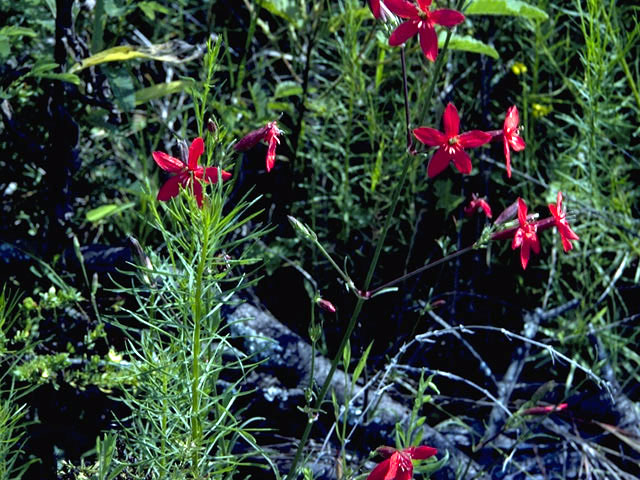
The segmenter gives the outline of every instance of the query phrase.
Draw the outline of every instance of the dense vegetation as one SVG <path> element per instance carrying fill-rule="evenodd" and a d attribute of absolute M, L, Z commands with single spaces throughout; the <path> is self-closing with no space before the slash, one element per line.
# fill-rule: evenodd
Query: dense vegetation
<path fill-rule="evenodd" d="M 0 266 L 0 479 L 285 478 L 388 479 L 425 478 L 638 478 L 640 454 L 639 372 L 640 266 L 640 29 L 636 2 L 481 0 L 442 2 L 391 0 L 268 0 L 244 1 L 25 0 L 0 3 L 0 193 Z"/>

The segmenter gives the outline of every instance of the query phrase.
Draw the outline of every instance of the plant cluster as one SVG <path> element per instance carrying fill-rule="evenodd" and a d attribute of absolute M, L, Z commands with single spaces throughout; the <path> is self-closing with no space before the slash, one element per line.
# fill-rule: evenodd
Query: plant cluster
<path fill-rule="evenodd" d="M 640 106 L 632 47 L 640 40 L 640 27 L 623 16 L 638 7 L 584 2 L 493 0 L 380 0 L 217 2 L 212 7 L 181 0 L 171 7 L 157 1 L 28 2 L 24 13 L 2 6 L 13 23 L 0 29 L 2 145 L 9 154 L 0 161 L 0 186 L 12 225 L 0 228 L 0 252 L 17 265 L 8 281 L 29 295 L 0 294 L 0 480 L 56 469 L 61 478 L 316 479 L 321 460 L 331 457 L 331 476 L 339 479 L 406 480 L 435 476 L 472 478 L 540 468 L 520 451 L 556 439 L 569 445 L 571 464 L 631 479 L 637 457 L 631 383 L 638 378 L 633 295 L 638 283 L 638 192 L 631 187 L 638 171 L 637 125 Z M 75 448 L 61 437 L 39 466 L 27 436 L 46 408 L 37 391 L 46 387 L 54 399 L 71 390 L 85 400 L 80 417 L 86 418 L 91 398 L 110 398 L 86 453 L 55 458 Z M 271 328 L 243 315 L 242 305 L 263 303 L 290 327 Z M 616 418 L 593 416 L 581 394 L 591 388 Z M 585 425 L 617 438 L 616 448 L 583 435 Z M 56 39 L 52 57 L 37 34 Z M 455 433 L 456 442 L 443 441 L 442 431 Z M 31 104 L 42 121 L 30 124 Z M 530 213 L 545 204 L 549 214 Z"/>

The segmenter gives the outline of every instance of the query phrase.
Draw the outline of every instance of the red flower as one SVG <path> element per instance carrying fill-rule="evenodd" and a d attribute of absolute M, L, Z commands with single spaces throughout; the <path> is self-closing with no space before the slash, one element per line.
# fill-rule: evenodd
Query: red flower
<path fill-rule="evenodd" d="M 409 480 L 412 478 L 413 470 L 412 458 L 419 460 L 429 458 L 437 453 L 437 449 L 427 446 L 405 448 L 401 451 L 393 449 L 390 447 L 381 447 L 377 450 L 380 455 L 389 457 L 377 465 L 367 478 L 367 480 Z"/>
<path fill-rule="evenodd" d="M 163 170 L 179 174 L 168 179 L 158 192 L 157 199 L 160 201 L 166 201 L 178 195 L 180 186 L 186 188 L 190 186 L 199 206 L 202 206 L 202 180 L 206 183 L 216 183 L 218 180 L 218 167 L 202 167 L 198 166 L 198 160 L 204 151 L 204 143 L 202 138 L 198 137 L 192 143 L 189 149 L 187 166 L 181 161 L 163 152 L 156 151 L 152 153 L 153 159 Z M 231 174 L 223 170 L 220 170 L 220 175 L 223 181 L 231 178 Z M 192 177 L 195 177 L 195 182 Z"/>
<path fill-rule="evenodd" d="M 518 217 L 520 226 L 515 233 L 512 243 L 512 250 L 521 247 L 521 263 L 524 270 L 526 268 L 530 255 L 530 250 L 533 249 L 534 253 L 539 254 L 540 250 L 540 243 L 536 233 L 537 231 L 537 225 L 534 223 L 527 223 L 527 204 L 520 198 L 518 198 Z"/>
<path fill-rule="evenodd" d="M 562 206 L 562 199 L 563 201 L 562 193 L 559 191 L 557 195 L 557 204 L 549 204 L 548 207 L 554 219 L 557 228 L 560 235 L 564 251 L 569 252 L 573 247 L 571 240 L 579 240 L 578 236 L 570 227 L 565 216 L 566 214 Z"/>
<path fill-rule="evenodd" d="M 268 149 L 266 157 L 266 166 L 267 172 L 270 172 L 275 163 L 275 158 L 276 146 L 280 143 L 279 136 L 282 132 L 277 126 L 277 122 L 273 121 L 262 127 L 251 132 L 241 139 L 233 148 L 237 151 L 245 151 L 250 149 L 260 141 L 265 140 L 268 145 Z"/>
<path fill-rule="evenodd" d="M 504 152 L 506 163 L 507 174 L 510 179 L 511 175 L 511 158 L 510 147 L 517 152 L 522 151 L 525 147 L 525 142 L 519 135 L 519 114 L 516 106 L 513 106 L 508 109 L 503 126 L 503 136 Z"/>
<path fill-rule="evenodd" d="M 420 127 L 413 130 L 414 135 L 420 142 L 433 147 L 440 146 L 429 162 L 427 171 L 429 178 L 433 178 L 444 170 L 452 160 L 461 173 L 466 174 L 470 173 L 472 166 L 469 155 L 465 152 L 463 148 L 476 148 L 490 141 L 491 134 L 477 130 L 459 134 L 459 113 L 453 104 L 449 103 L 445 109 L 443 116 L 444 133 L 429 127 Z"/>
<path fill-rule="evenodd" d="M 470 216 L 474 213 L 480 209 L 483 211 L 488 218 L 492 218 L 492 212 L 490 207 L 488 203 L 482 198 L 478 198 L 478 194 L 473 194 L 472 199 L 468 206 L 464 208 L 464 212 L 466 216 Z"/>
<path fill-rule="evenodd" d="M 447 27 L 452 27 L 462 22 L 465 18 L 463 14 L 455 10 L 443 9 L 432 11 L 429 8 L 433 0 L 417 0 L 418 6 L 405 0 L 385 0 L 384 3 L 389 10 L 400 17 L 407 19 L 407 21 L 399 25 L 392 33 L 389 39 L 389 45 L 397 46 L 402 44 L 412 37 L 419 33 L 420 45 L 424 54 L 428 60 L 435 61 L 438 53 L 438 41 L 434 26 L 436 24 Z"/>

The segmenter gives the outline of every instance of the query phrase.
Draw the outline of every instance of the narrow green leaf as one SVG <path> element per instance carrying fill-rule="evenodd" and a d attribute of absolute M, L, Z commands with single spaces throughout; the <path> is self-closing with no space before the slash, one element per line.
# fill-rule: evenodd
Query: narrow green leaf
<path fill-rule="evenodd" d="M 193 83 L 187 80 L 178 80 L 170 82 L 158 84 L 135 91 L 135 102 L 136 106 L 147 102 L 154 99 L 163 97 L 184 90 Z"/>
<path fill-rule="evenodd" d="M 544 21 L 548 20 L 548 15 L 544 10 L 529 4 L 521 0 L 473 0 L 464 12 L 467 15 L 505 15 L 522 17 L 540 21 Z"/>
<path fill-rule="evenodd" d="M 86 212 L 86 219 L 90 222 L 94 223 L 104 219 L 115 214 L 123 211 L 133 207 L 135 205 L 134 201 L 122 204 L 111 204 L 103 205 L 99 207 L 93 209 Z"/>
<path fill-rule="evenodd" d="M 284 81 L 279 83 L 276 87 L 274 94 L 274 98 L 277 99 L 292 96 L 296 96 L 301 95 L 303 91 L 301 86 L 297 82 L 293 81 Z"/>
<path fill-rule="evenodd" d="M 374 342 L 371 342 L 363 354 L 355 368 L 352 377 L 352 381 L 354 385 L 355 385 L 365 366 L 371 349 Z"/>
<path fill-rule="evenodd" d="M 121 62 L 136 59 L 149 59 L 174 63 L 181 63 L 193 59 L 198 55 L 197 50 L 185 42 L 167 42 L 169 43 L 147 46 L 120 46 L 109 48 L 84 59 L 79 63 L 74 65 L 69 71 L 72 73 L 104 63 L 113 62 Z"/>
<path fill-rule="evenodd" d="M 450 40 L 448 48 L 452 50 L 463 51 L 487 55 L 495 59 L 499 58 L 498 52 L 492 47 L 470 36 L 463 36 L 452 34 Z M 438 38 L 439 47 L 442 48 L 444 44 L 446 36 L 446 32 L 441 32 Z"/>
<path fill-rule="evenodd" d="M 18 26 L 5 26 L 0 29 L 0 37 L 21 36 L 36 37 L 37 35 L 35 31 L 29 28 L 22 27 Z"/>

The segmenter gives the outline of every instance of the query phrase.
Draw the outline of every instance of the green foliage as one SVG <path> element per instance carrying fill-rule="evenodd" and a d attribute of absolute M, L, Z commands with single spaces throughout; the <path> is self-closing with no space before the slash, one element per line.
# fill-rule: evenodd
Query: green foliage
<path fill-rule="evenodd" d="M 549 18 L 547 13 L 542 9 L 521 0 L 472 0 L 465 10 L 465 14 L 470 15 L 507 15 L 521 17 L 539 21 L 545 21 Z"/>

